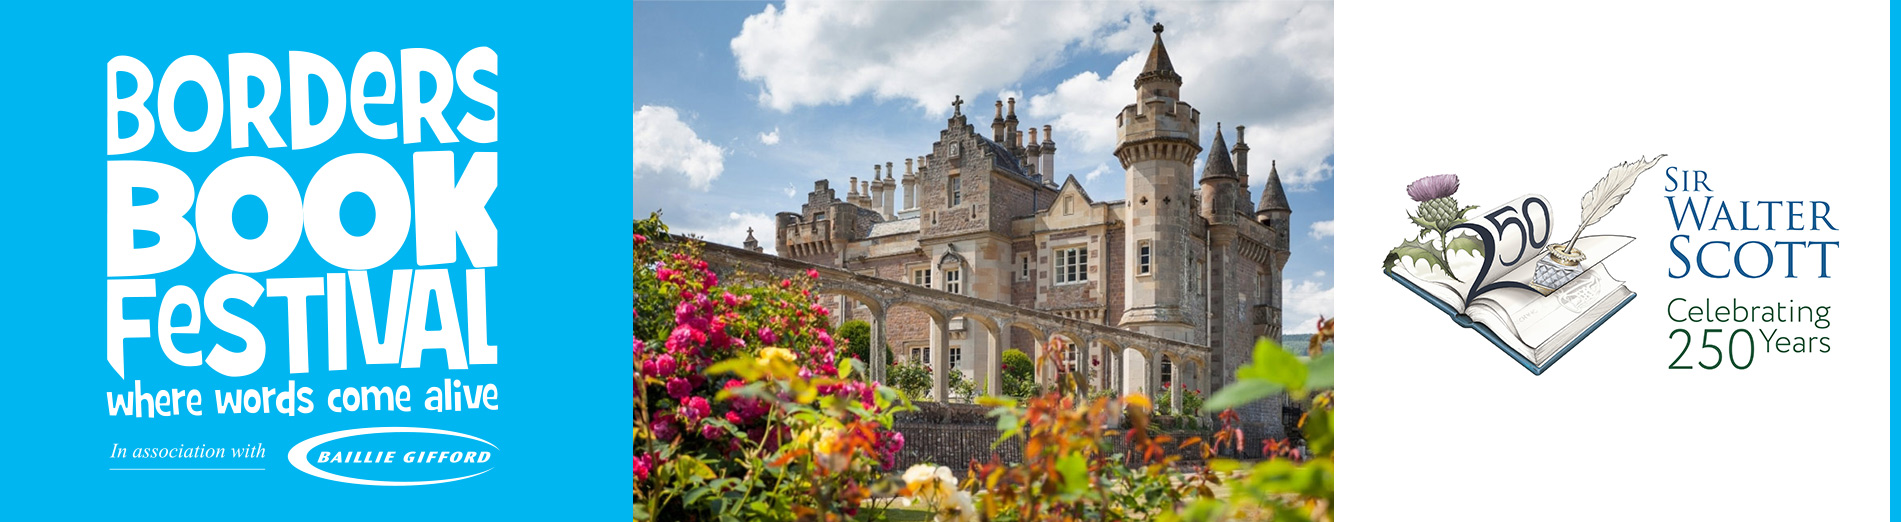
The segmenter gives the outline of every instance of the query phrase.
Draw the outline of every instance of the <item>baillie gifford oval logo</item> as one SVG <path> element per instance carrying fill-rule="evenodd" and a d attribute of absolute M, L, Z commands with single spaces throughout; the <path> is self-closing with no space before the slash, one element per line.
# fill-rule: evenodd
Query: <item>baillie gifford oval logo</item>
<path fill-rule="evenodd" d="M 293 446 L 287 458 L 295 468 L 307 474 L 330 481 L 373 486 L 416 486 L 452 482 L 476 477 L 493 469 L 497 446 L 476 436 L 439 429 L 414 427 L 369 427 L 332 432 L 307 439 Z"/>

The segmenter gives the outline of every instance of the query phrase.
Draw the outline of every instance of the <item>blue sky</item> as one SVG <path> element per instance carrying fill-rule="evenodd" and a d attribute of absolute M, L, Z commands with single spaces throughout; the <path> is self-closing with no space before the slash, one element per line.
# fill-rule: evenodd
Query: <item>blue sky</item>
<path fill-rule="evenodd" d="M 677 232 L 694 233 L 716 242 L 739 244 L 749 226 L 770 251 L 772 214 L 798 208 L 815 179 L 831 179 L 838 188 L 852 175 L 868 180 L 873 166 L 926 154 L 950 112 L 952 96 L 962 96 L 973 119 L 987 121 L 995 100 L 1015 95 L 1023 126 L 1055 126 L 1058 176 L 1074 175 L 1097 200 L 1123 199 L 1123 173 L 1112 154 L 1115 112 L 1135 97 L 1131 84 L 1152 42 L 1151 24 L 1162 22 L 1171 59 L 1184 78 L 1183 99 L 1203 112 L 1203 140 L 1212 140 L 1214 122 L 1221 122 L 1232 144 L 1232 126 L 1247 125 L 1253 190 L 1257 197 L 1270 160 L 1277 160 L 1293 209 L 1293 256 L 1287 267 L 1286 316 L 1288 333 L 1311 332 L 1315 315 L 1332 316 L 1333 56 L 1331 4 L 1309 2 L 1177 2 L 1153 3 L 1051 2 L 642 2 L 634 4 L 634 210 L 637 218 L 659 208 Z"/>

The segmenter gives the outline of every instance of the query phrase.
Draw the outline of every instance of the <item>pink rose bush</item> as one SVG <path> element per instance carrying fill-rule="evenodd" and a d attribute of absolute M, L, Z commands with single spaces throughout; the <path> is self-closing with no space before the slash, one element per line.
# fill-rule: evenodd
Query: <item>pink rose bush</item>
<path fill-rule="evenodd" d="M 734 273 L 725 278 L 700 256 L 697 243 L 671 240 L 656 217 L 635 223 L 633 370 L 636 384 L 633 438 L 634 516 L 635 520 L 802 519 L 854 518 L 876 493 L 901 487 L 895 478 L 884 477 L 904 445 L 903 437 L 890 429 L 893 413 L 909 406 L 895 391 L 867 380 L 857 371 L 863 363 L 842 357 L 831 333 L 831 311 L 816 302 L 816 270 L 781 279 Z"/>

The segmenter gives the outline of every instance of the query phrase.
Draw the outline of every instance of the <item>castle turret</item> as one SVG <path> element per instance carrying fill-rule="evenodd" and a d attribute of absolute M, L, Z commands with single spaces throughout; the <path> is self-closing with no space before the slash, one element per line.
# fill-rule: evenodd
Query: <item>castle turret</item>
<path fill-rule="evenodd" d="M 1191 271 L 1198 270 L 1188 259 L 1198 250 L 1206 250 L 1192 239 L 1197 216 L 1192 212 L 1195 180 L 1192 166 L 1199 153 L 1199 112 L 1179 99 L 1182 78 L 1174 71 L 1161 37 L 1163 26 L 1154 25 L 1155 39 L 1142 71 L 1135 80 L 1136 103 L 1126 106 L 1117 117 L 1118 141 L 1115 153 L 1124 169 L 1128 214 L 1126 222 L 1125 258 L 1132 268 L 1124 270 L 1125 303 L 1121 326 L 1161 337 L 1193 342 L 1199 320 L 1185 307 L 1190 298 Z"/>
<path fill-rule="evenodd" d="M 1289 247 L 1289 220 L 1292 211 L 1288 201 L 1277 170 L 1277 162 L 1273 162 L 1258 205 L 1255 211 L 1255 219 L 1275 232 L 1275 244 L 1271 245 L 1284 251 Z"/>
<path fill-rule="evenodd" d="M 759 242 L 754 236 L 754 229 L 748 226 L 747 235 L 743 243 L 743 247 L 747 250 L 755 252 L 763 252 L 763 248 L 759 246 Z"/>
<path fill-rule="evenodd" d="M 1240 181 L 1218 122 L 1217 131 L 1207 155 L 1202 176 L 1200 180 L 1201 212 L 1211 227 L 1231 226 L 1247 220 L 1245 213 L 1236 214 L 1234 210 L 1247 204 L 1240 197 Z M 1224 238 L 1210 238 L 1222 243 Z"/>

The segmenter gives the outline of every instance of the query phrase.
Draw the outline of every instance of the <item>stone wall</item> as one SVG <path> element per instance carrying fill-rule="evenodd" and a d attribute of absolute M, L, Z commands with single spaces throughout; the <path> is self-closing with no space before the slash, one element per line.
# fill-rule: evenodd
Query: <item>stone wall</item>
<path fill-rule="evenodd" d="M 958 404 L 919 404 L 923 411 L 900 414 L 894 428 L 905 436 L 905 445 L 899 456 L 895 473 L 916 464 L 932 463 L 949 467 L 962 478 L 972 461 L 987 462 L 994 456 L 1005 462 L 1020 462 L 1023 449 L 1021 437 L 1014 437 L 993 449 L 992 445 L 1000 436 L 993 419 L 985 416 L 990 408 L 978 405 Z M 1175 442 L 1166 445 L 1172 454 L 1181 455 L 1183 463 L 1199 462 L 1203 459 L 1198 452 L 1179 450 L 1179 442 L 1195 436 L 1211 441 L 1211 433 L 1204 431 L 1169 432 Z M 1113 452 L 1122 452 L 1126 444 L 1119 435 L 1108 441 Z"/>

